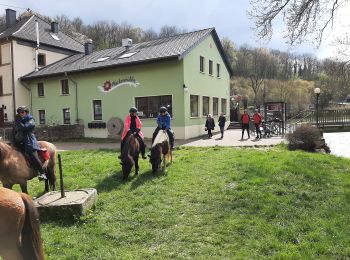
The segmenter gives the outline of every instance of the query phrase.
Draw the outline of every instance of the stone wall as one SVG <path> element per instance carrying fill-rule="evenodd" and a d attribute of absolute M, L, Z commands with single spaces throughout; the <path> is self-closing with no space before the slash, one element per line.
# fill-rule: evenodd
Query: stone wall
<path fill-rule="evenodd" d="M 35 134 L 38 140 L 54 141 L 72 139 L 83 138 L 84 136 L 84 126 L 82 125 L 60 125 L 56 126 L 45 126 L 39 127 L 35 129 Z"/>
<path fill-rule="evenodd" d="M 84 137 L 84 126 L 82 125 L 60 125 L 56 126 L 42 126 L 36 127 L 35 132 L 35 133 L 37 140 L 53 141 L 73 139 L 82 138 Z M 7 141 L 12 140 L 12 127 L 7 127 L 5 128 L 1 128 L 0 135 L 1 137 Z"/>

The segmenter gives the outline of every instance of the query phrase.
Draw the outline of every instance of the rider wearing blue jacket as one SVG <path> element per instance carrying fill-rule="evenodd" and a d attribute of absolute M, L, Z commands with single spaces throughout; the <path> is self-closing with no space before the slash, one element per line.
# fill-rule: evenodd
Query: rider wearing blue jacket
<path fill-rule="evenodd" d="M 174 136 L 172 131 L 171 130 L 171 118 L 168 112 L 167 111 L 166 107 L 161 107 L 159 111 L 160 112 L 157 118 L 157 127 L 154 132 L 152 138 L 152 145 L 153 143 L 155 138 L 160 130 L 166 131 L 169 137 L 170 147 L 172 150 L 174 147 Z"/>
<path fill-rule="evenodd" d="M 46 179 L 46 176 L 37 152 L 37 151 L 41 149 L 33 132 L 35 127 L 35 122 L 33 116 L 29 114 L 29 110 L 26 106 L 21 106 L 16 110 L 21 119 L 16 122 L 15 129 L 16 132 L 20 133 L 20 135 L 17 134 L 17 139 L 19 135 L 22 140 L 16 140 L 21 142 L 25 152 L 29 157 L 31 162 L 34 167 L 39 173 L 39 179 Z"/>

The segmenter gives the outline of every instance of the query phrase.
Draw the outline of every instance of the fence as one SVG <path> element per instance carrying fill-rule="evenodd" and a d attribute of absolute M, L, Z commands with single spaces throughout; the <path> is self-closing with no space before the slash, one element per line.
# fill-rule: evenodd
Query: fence
<path fill-rule="evenodd" d="M 318 126 L 322 128 L 335 127 L 341 127 L 350 126 L 350 109 L 335 109 L 331 110 L 318 110 Z M 316 125 L 317 111 L 311 110 L 306 110 L 300 112 L 296 115 L 288 120 L 286 126 L 286 132 L 293 132 L 297 126 L 306 123 Z"/>

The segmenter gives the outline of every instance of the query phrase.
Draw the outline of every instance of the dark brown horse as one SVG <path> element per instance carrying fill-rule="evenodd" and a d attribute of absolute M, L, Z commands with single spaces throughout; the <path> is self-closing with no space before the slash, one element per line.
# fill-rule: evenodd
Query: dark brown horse
<path fill-rule="evenodd" d="M 168 163 L 172 164 L 172 151 L 170 148 L 169 139 L 167 134 L 162 131 L 159 131 L 157 136 L 154 141 L 154 143 L 151 149 L 150 162 L 152 166 L 152 169 L 153 173 L 154 173 L 161 169 L 164 171 Z M 162 165 L 162 161 L 163 163 L 163 168 Z"/>
<path fill-rule="evenodd" d="M 33 202 L 27 194 L 20 193 L 4 188 L 0 188 L 0 256 L 5 260 L 20 260 L 24 259 L 37 260 L 44 260 L 42 241 L 40 233 L 39 216 Z"/>
<path fill-rule="evenodd" d="M 38 172 L 29 166 L 28 162 L 23 154 L 11 146 L 0 140 L 0 180 L 5 188 L 12 189 L 13 184 L 19 184 L 21 188 L 22 192 L 27 193 L 27 181 L 37 176 L 38 176 Z M 55 191 L 56 185 L 55 169 L 56 159 L 56 147 L 52 144 L 48 142 L 43 141 L 39 141 L 39 146 L 48 150 L 49 151 L 50 157 L 43 165 L 45 171 L 48 179 L 45 182 L 45 192 L 49 191 L 49 184 L 51 189 Z"/>
<path fill-rule="evenodd" d="M 127 180 L 133 166 L 135 165 L 135 175 L 138 175 L 139 167 L 138 161 L 140 152 L 140 145 L 138 140 L 133 134 L 129 134 L 129 135 L 125 137 L 123 148 L 121 152 L 121 162 L 123 174 L 123 180 Z"/>

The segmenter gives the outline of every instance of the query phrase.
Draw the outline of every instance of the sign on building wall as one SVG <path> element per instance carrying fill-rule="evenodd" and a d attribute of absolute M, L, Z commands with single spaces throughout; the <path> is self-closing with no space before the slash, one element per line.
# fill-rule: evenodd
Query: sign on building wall
<path fill-rule="evenodd" d="M 108 93 L 118 88 L 123 86 L 127 86 L 136 87 L 140 85 L 141 84 L 137 81 L 136 81 L 134 77 L 130 76 L 129 78 L 123 79 L 119 79 L 114 81 L 106 80 L 103 84 L 103 86 L 97 86 L 97 88 L 100 92 L 107 93 Z"/>

